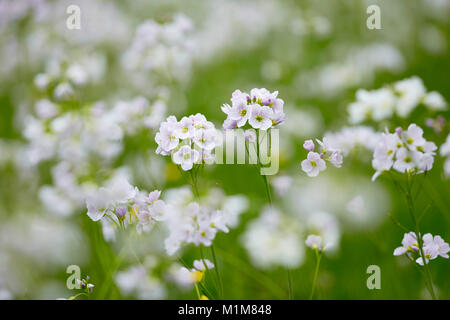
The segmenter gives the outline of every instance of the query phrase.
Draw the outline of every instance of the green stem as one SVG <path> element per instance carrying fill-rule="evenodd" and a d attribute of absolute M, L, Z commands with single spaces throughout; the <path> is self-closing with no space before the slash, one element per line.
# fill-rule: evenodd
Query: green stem
<path fill-rule="evenodd" d="M 410 174 L 408 171 L 407 176 L 407 181 L 406 196 L 407 200 L 408 208 L 410 214 L 414 225 L 416 237 L 418 242 L 419 250 L 421 256 L 423 261 L 425 272 L 425 277 L 427 284 L 427 288 L 433 300 L 437 300 L 434 291 L 434 287 L 430 270 L 424 254 L 423 247 L 423 242 L 421 237 L 419 224 L 415 216 L 415 211 L 414 202 L 412 196 L 412 183 Z"/>
<path fill-rule="evenodd" d="M 197 293 L 198 300 L 201 300 L 201 296 L 199 291 L 198 286 L 199 285 L 195 284 L 196 293 Z"/>
<path fill-rule="evenodd" d="M 289 300 L 292 300 L 294 297 L 292 285 L 291 274 L 290 270 L 287 266 L 286 269 L 287 273 L 288 289 L 288 294 Z"/>
<path fill-rule="evenodd" d="M 211 245 L 211 251 L 213 259 L 215 272 L 220 288 L 221 296 L 222 300 L 223 298 L 223 284 L 222 280 L 220 276 L 219 269 L 218 265 L 214 248 L 214 245 Z"/>
<path fill-rule="evenodd" d="M 310 295 L 309 300 L 312 300 L 314 295 L 315 290 L 318 276 L 320 264 L 322 253 L 319 253 L 317 248 L 316 250 L 315 248 L 316 258 L 316 266 L 313 281 L 312 287 Z"/>

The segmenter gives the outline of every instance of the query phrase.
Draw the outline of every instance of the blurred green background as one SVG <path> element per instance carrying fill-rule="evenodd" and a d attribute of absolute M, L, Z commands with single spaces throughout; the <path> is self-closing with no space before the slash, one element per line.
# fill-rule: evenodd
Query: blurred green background
<path fill-rule="evenodd" d="M 347 105 L 355 100 L 355 93 L 358 88 L 374 89 L 414 75 L 420 76 L 428 90 L 436 90 L 450 101 L 448 45 L 450 34 L 448 1 L 393 0 L 367 1 L 268 1 L 263 4 L 257 1 L 169 1 L 98 2 L 91 10 L 87 1 L 78 3 L 86 17 L 100 15 L 98 8 L 106 6 L 119 14 L 107 19 L 110 10 L 104 10 L 98 26 L 94 23 L 79 31 L 88 34 L 91 28 L 106 28 L 103 38 L 76 42 L 72 36 L 57 30 L 64 29 L 65 13 L 53 10 L 64 8 L 64 4 L 48 4 L 47 20 L 34 19 L 38 12 L 35 8 L 1 26 L 0 36 L 2 64 L 12 66 L 0 73 L 0 153 L 0 195 L 1 239 L 16 236 L 32 242 L 34 238 L 25 236 L 36 220 L 56 221 L 59 229 L 66 225 L 76 230 L 63 247 L 56 239 L 44 244 L 49 247 L 41 252 L 28 242 L 4 241 L 0 246 L 0 288 L 5 288 L 17 299 L 52 299 L 74 295 L 65 286 L 67 264 L 80 264 L 83 275 L 88 274 L 96 286 L 91 298 L 106 299 L 137 298 L 121 293 L 113 280 L 114 271 L 134 264 L 130 254 L 116 267 L 116 258 L 125 240 L 112 244 L 104 240 L 100 224 L 89 220 L 82 205 L 69 217 L 52 216 L 38 198 L 39 186 L 52 183 L 51 169 L 56 160 L 44 161 L 28 172 L 16 163 L 13 145 L 26 145 L 21 118 L 28 113 L 39 95 L 33 86 L 34 77 L 45 69 L 46 57 L 33 59 L 35 47 L 29 45 L 28 35 L 37 28 L 48 34 L 49 51 L 62 47 L 66 60 L 91 52 L 102 53 L 106 58 L 106 74 L 98 81 L 77 90 L 81 106 L 101 99 L 108 103 L 142 94 L 152 100 L 149 84 L 132 85 L 130 71 L 124 71 L 120 64 L 120 58 L 130 43 L 136 26 L 149 18 L 164 23 L 180 11 L 194 21 L 194 33 L 210 28 L 215 19 L 216 29 L 210 35 L 198 36 L 197 41 L 203 42 L 195 53 L 188 79 L 180 82 L 164 79 L 163 84 L 172 90 L 167 102 L 167 115 L 173 114 L 178 117 L 201 112 L 220 129 L 225 116 L 219 106 L 228 102 L 235 88 L 248 92 L 255 87 L 276 91 L 284 101 L 288 120 L 279 130 L 294 131 L 283 136 L 279 175 L 291 176 L 299 185 L 310 179 L 301 171 L 300 163 L 307 155 L 301 146 L 305 139 L 322 137 L 325 132 L 338 130 L 348 124 Z M 393 251 L 400 243 L 404 232 L 389 219 L 390 213 L 405 226 L 411 226 L 405 201 L 389 180 L 383 177 L 372 183 L 387 193 L 378 222 L 359 228 L 344 222 L 336 211 L 340 224 L 341 239 L 337 253 L 323 258 L 319 274 L 316 299 L 428 299 L 422 275 L 405 257 L 393 257 Z M 227 195 L 242 194 L 249 199 L 249 207 L 241 217 L 240 225 L 228 233 L 218 233 L 214 242 L 226 299 L 287 299 L 286 269 L 279 267 L 267 270 L 254 267 L 239 240 L 251 220 L 256 219 L 267 202 L 263 182 L 256 169 L 248 165 L 215 165 L 206 167 L 199 181 L 200 192 L 206 194 L 212 187 L 220 187 Z M 130 166 L 136 186 L 148 190 L 163 190 L 187 184 L 168 159 L 155 154 L 154 130 L 142 129 L 136 134 L 124 137 L 122 153 L 113 161 L 112 167 Z M 448 242 L 450 235 L 450 182 L 443 174 L 443 158 L 436 156 L 433 169 L 426 177 L 422 194 L 416 203 L 419 209 L 434 201 L 421 226 L 422 231 L 440 235 Z M 344 188 L 365 188 L 374 171 L 370 165 L 371 153 L 363 149 L 345 158 L 342 169 L 329 168 L 320 175 Z M 151 272 L 166 286 L 168 299 L 196 299 L 195 290 L 183 291 L 166 279 L 165 272 L 173 260 L 162 253 L 160 233 L 156 231 L 140 240 L 136 247 L 142 257 L 149 253 L 158 257 L 158 266 Z M 304 263 L 292 272 L 295 299 L 307 299 L 310 293 L 315 264 L 314 253 L 307 248 Z M 450 298 L 449 260 L 437 259 L 429 264 L 440 300 Z M 394 118 L 380 123 L 368 122 L 368 126 L 380 131 L 414 123 L 424 128 L 428 110 L 419 109 L 406 119 Z M 329 87 L 318 79 L 321 70 L 331 64 L 351 69 L 349 78 Z M 401 58 L 393 67 L 382 67 L 383 57 L 370 56 L 372 44 L 385 44 L 395 48 Z M 368 30 L 366 7 L 376 3 L 381 9 L 382 30 Z M 381 290 L 369 290 L 366 285 L 368 265 L 378 265 L 381 269 Z M 152 174 L 161 177 L 150 181 L 136 163 L 145 158 L 144 164 L 163 159 L 163 167 Z M 286 214 L 295 218 L 298 213 L 288 203 L 287 197 L 274 195 L 274 203 Z M 291 110 L 306 111 L 317 124 L 289 122 Z M 445 140 L 449 126 L 438 133 L 425 127 L 425 137 L 440 146 Z M 109 33 L 106 22 L 125 24 L 130 31 L 117 39 Z M 182 259 L 189 262 L 199 257 L 199 249 L 191 245 L 182 251 Z M 238 23 L 247 16 L 232 17 L 239 10 L 255 14 L 247 17 L 252 23 Z M 334 192 L 332 187 L 322 195 L 324 202 Z M 12 38 L 15 42 L 15 50 L 7 51 Z M 45 259 L 46 253 L 60 257 Z M 363 48 L 369 53 L 356 55 Z M 441 114 L 448 121 L 448 111 Z"/>

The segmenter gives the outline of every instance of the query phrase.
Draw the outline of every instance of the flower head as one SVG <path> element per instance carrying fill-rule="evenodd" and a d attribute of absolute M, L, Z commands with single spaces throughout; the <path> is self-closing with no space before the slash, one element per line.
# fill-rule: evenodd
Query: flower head
<path fill-rule="evenodd" d="M 326 168 L 326 164 L 325 162 L 318 153 L 314 152 L 309 152 L 307 156 L 307 159 L 303 160 L 301 164 L 302 169 L 309 177 L 313 177 L 317 176 L 320 172 L 320 171 L 324 171 Z"/>

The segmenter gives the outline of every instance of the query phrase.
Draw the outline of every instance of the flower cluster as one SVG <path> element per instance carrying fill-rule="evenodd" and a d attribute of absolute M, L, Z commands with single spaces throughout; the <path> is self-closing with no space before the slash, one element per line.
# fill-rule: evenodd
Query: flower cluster
<path fill-rule="evenodd" d="M 326 168 L 326 161 L 328 161 L 336 167 L 341 167 L 343 160 L 342 154 L 341 150 L 334 148 L 329 142 L 327 138 L 324 138 L 323 141 L 316 140 L 320 147 L 320 152 L 314 152 L 315 146 L 314 142 L 311 140 L 306 140 L 303 145 L 304 149 L 308 151 L 307 159 L 303 160 L 301 163 L 302 170 L 310 177 L 315 177 L 319 175 L 320 171 L 324 171 Z"/>
<path fill-rule="evenodd" d="M 429 261 L 434 259 L 440 256 L 443 258 L 449 258 L 448 252 L 450 251 L 450 246 L 438 235 L 434 236 L 429 233 L 422 236 L 423 246 L 423 253 L 425 256 L 425 263 L 429 264 Z M 406 253 L 410 259 L 414 259 L 414 253 L 419 255 L 415 261 L 420 265 L 424 265 L 424 261 L 420 251 L 416 235 L 413 231 L 408 233 L 405 233 L 402 242 L 402 246 L 395 249 L 393 254 L 396 256 L 402 255 Z"/>
<path fill-rule="evenodd" d="M 161 191 L 155 190 L 147 195 L 136 187 L 132 187 L 125 179 L 115 179 L 109 183 L 108 187 L 102 187 L 92 194 L 86 199 L 87 213 L 90 218 L 94 221 L 98 221 L 106 216 L 111 222 L 120 226 L 126 227 L 126 225 L 137 221 L 137 229 L 138 233 L 145 231 L 149 231 L 156 221 L 162 221 L 164 217 L 165 202 L 159 199 Z"/>
<path fill-rule="evenodd" d="M 170 233 L 169 237 L 165 241 L 165 247 L 168 254 L 172 255 L 180 249 L 184 244 L 192 243 L 197 246 L 201 245 L 210 246 L 218 231 L 222 231 L 227 233 L 229 230 L 226 222 L 226 218 L 223 212 L 219 210 L 212 210 L 196 202 L 192 202 L 186 205 L 167 204 L 167 218 L 166 223 Z"/>
<path fill-rule="evenodd" d="M 155 153 L 163 155 L 172 155 L 173 162 L 181 166 L 183 170 L 187 171 L 192 169 L 194 164 L 200 164 L 211 160 L 215 157 L 212 152 L 216 145 L 217 133 L 214 124 L 206 119 L 204 115 L 199 114 L 184 117 L 178 122 L 175 116 L 169 116 L 165 122 L 161 123 L 159 130 L 155 137 L 158 147 Z"/>
<path fill-rule="evenodd" d="M 34 79 L 34 84 L 40 91 L 49 93 L 55 99 L 59 101 L 64 101 L 73 98 L 77 88 L 99 80 L 104 75 L 106 68 L 106 58 L 102 55 L 91 55 L 70 64 L 66 61 L 56 58 L 51 59 L 47 64 L 46 71 L 42 73 L 37 74 Z"/>
<path fill-rule="evenodd" d="M 122 61 L 126 69 L 132 72 L 147 72 L 151 71 L 153 76 L 158 75 L 176 79 L 183 80 L 189 75 L 193 50 L 193 43 L 190 36 L 193 29 L 193 24 L 189 17 L 179 14 L 174 17 L 172 22 L 162 24 L 158 23 L 153 20 L 148 20 L 137 27 L 136 33 L 130 47 L 124 54 Z"/>
<path fill-rule="evenodd" d="M 447 157 L 447 158 L 444 164 L 444 172 L 446 177 L 450 177 L 450 135 L 448 135 L 446 139 L 446 141 L 440 148 L 440 155 L 443 157 Z"/>
<path fill-rule="evenodd" d="M 343 156 L 347 156 L 350 152 L 356 148 L 361 147 L 373 151 L 378 143 L 381 133 L 375 132 L 373 128 L 366 126 L 355 126 L 353 127 L 344 127 L 340 130 L 336 132 L 329 132 L 325 134 L 325 138 L 329 141 L 329 144 L 333 145 L 337 149 L 342 151 Z"/>
<path fill-rule="evenodd" d="M 112 113 L 111 117 L 114 122 L 121 126 L 125 133 L 131 135 L 135 134 L 136 131 L 143 128 L 157 129 L 159 125 L 164 118 L 166 110 L 166 104 L 160 99 L 151 104 L 146 97 L 139 96 L 129 101 L 118 101 L 110 112 Z"/>
<path fill-rule="evenodd" d="M 228 130 L 244 127 L 247 123 L 254 129 L 268 130 L 269 129 L 283 123 L 287 119 L 283 110 L 284 102 L 282 99 L 278 98 L 278 90 L 272 93 L 264 88 L 255 88 L 250 91 L 250 94 L 236 90 L 233 92 L 231 100 L 232 104 L 224 104 L 221 109 L 227 115 L 227 119 L 223 122 L 223 129 Z"/>
<path fill-rule="evenodd" d="M 373 155 L 372 165 L 376 172 L 371 179 L 374 180 L 384 171 L 388 171 L 392 168 L 397 171 L 403 173 L 407 172 L 414 173 L 420 173 L 431 170 L 433 165 L 436 146 L 433 142 L 426 141 L 423 137 L 423 130 L 415 124 L 410 124 L 407 130 L 405 131 L 398 127 L 395 133 L 383 133 Z"/>
<path fill-rule="evenodd" d="M 81 289 L 85 290 L 89 293 L 92 293 L 95 286 L 95 285 L 89 282 L 90 281 L 90 277 L 88 276 L 87 275 L 85 279 L 76 279 L 76 283 Z"/>
<path fill-rule="evenodd" d="M 396 82 L 392 85 L 375 90 L 370 91 L 362 89 L 358 90 L 356 94 L 356 102 L 351 103 L 348 108 L 351 124 L 359 123 L 371 119 L 375 121 L 391 118 L 395 114 L 403 118 L 407 117 L 415 108 L 421 104 L 432 110 L 440 111 L 446 109 L 447 104 L 441 94 L 435 91 L 428 92 L 420 78 L 416 76 Z"/>

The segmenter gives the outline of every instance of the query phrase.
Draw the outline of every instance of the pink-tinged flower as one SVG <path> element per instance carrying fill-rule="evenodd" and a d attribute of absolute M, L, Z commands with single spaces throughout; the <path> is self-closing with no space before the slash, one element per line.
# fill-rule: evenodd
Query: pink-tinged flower
<path fill-rule="evenodd" d="M 417 241 L 416 234 L 413 232 L 408 232 L 410 233 L 405 233 L 402 242 L 402 246 L 395 249 L 393 255 L 398 256 L 408 252 L 417 252 L 418 250 L 418 246 L 419 246 Z"/>
<path fill-rule="evenodd" d="M 315 147 L 314 142 L 311 140 L 306 140 L 303 145 L 303 148 L 308 151 L 313 151 Z"/>
<path fill-rule="evenodd" d="M 328 243 L 323 246 L 322 245 L 323 240 L 321 236 L 315 235 L 308 235 L 308 236 L 305 242 L 306 246 L 307 246 L 315 250 L 317 249 L 319 252 L 322 251 L 323 251 L 330 247 L 331 243 Z"/>
<path fill-rule="evenodd" d="M 326 169 L 326 164 L 325 162 L 318 153 L 314 152 L 309 152 L 307 158 L 301 162 L 302 170 L 310 177 L 314 177 L 319 175 L 320 171 L 322 171 Z"/>
<path fill-rule="evenodd" d="M 449 256 L 448 252 L 450 252 L 450 248 L 449 244 L 444 241 L 439 235 L 435 236 L 434 237 L 434 242 L 438 247 L 438 254 L 443 258 L 449 258 Z"/>
<path fill-rule="evenodd" d="M 193 149 L 189 146 L 185 146 L 187 145 L 181 147 L 178 151 L 173 154 L 173 159 L 174 163 L 181 165 L 182 169 L 186 171 L 191 170 L 193 166 L 193 164 L 197 162 L 199 159 L 199 152 Z"/>
<path fill-rule="evenodd" d="M 274 126 L 282 124 L 286 121 L 286 115 L 284 112 L 280 111 L 274 111 L 273 115 L 271 119 L 272 121 L 272 126 Z"/>
<path fill-rule="evenodd" d="M 394 163 L 393 168 L 398 171 L 400 172 L 404 172 L 408 170 L 413 169 L 416 165 L 415 160 L 414 162 L 415 156 L 412 152 L 407 149 L 402 147 L 402 148 L 398 149 L 398 150 L 396 154 L 396 160 Z"/>
<path fill-rule="evenodd" d="M 193 123 L 192 119 L 187 117 L 183 117 L 178 124 L 177 127 L 176 134 L 177 132 L 177 137 L 181 139 L 186 139 L 192 137 L 194 129 Z"/>
<path fill-rule="evenodd" d="M 423 146 L 426 141 L 423 137 L 423 130 L 415 124 L 410 124 L 407 131 L 404 131 L 402 134 L 403 141 L 408 145 L 411 146 Z"/>
<path fill-rule="evenodd" d="M 250 117 L 252 112 L 252 105 L 247 105 L 245 100 L 243 102 L 237 105 L 233 106 L 228 116 L 230 119 L 238 121 L 237 122 L 237 126 L 240 127 L 244 126 L 247 122 L 247 121 Z"/>
<path fill-rule="evenodd" d="M 205 130 L 198 130 L 194 135 L 193 140 L 196 145 L 202 149 L 208 150 L 212 150 L 215 147 L 216 143 L 216 137 L 217 139 L 216 130 L 214 129 L 209 129 Z"/>
<path fill-rule="evenodd" d="M 194 260 L 193 265 L 196 270 L 203 272 L 207 269 L 210 270 L 214 268 L 214 264 L 210 261 L 207 259 L 203 259 L 201 260 Z"/>
<path fill-rule="evenodd" d="M 439 235 L 434 236 L 434 237 L 429 233 L 428 233 L 423 236 L 423 241 L 424 251 L 426 247 L 428 247 L 432 248 L 433 253 L 435 250 L 437 254 L 438 255 L 444 258 L 449 258 L 448 251 L 449 253 L 450 249 L 449 244 L 444 241 Z"/>
<path fill-rule="evenodd" d="M 233 120 L 229 118 L 228 118 L 224 121 L 223 125 L 223 129 L 226 130 L 232 130 L 237 128 L 237 120 Z"/>
<path fill-rule="evenodd" d="M 335 167 L 340 168 L 342 165 L 343 161 L 343 157 L 340 151 L 332 151 L 330 157 L 329 155 L 329 160 Z"/>
<path fill-rule="evenodd" d="M 273 114 L 273 112 L 271 108 L 266 106 L 260 106 L 256 104 L 252 106 L 252 111 L 249 120 L 250 125 L 255 129 L 267 130 L 268 129 L 272 126 L 272 122 L 271 118 Z"/>
<path fill-rule="evenodd" d="M 244 131 L 244 135 L 245 139 L 251 143 L 257 142 L 256 141 L 256 137 L 257 139 L 256 133 L 254 129 L 249 129 Z"/>
<path fill-rule="evenodd" d="M 179 128 L 178 122 L 174 116 L 169 116 L 166 121 L 161 124 L 159 132 L 155 135 L 155 141 L 157 142 L 158 146 L 156 153 L 166 155 L 170 154 L 170 151 L 174 149 L 178 146 L 179 142 L 178 128 Z"/>
<path fill-rule="evenodd" d="M 159 199 L 161 192 L 160 190 L 155 190 L 151 192 L 150 192 L 148 196 L 147 201 L 150 203 L 152 203 Z"/>
<path fill-rule="evenodd" d="M 193 127 L 195 130 L 208 129 L 214 128 L 214 126 L 209 120 L 208 122 L 206 118 L 203 114 L 197 113 L 198 114 L 189 116 L 189 119 L 191 119 Z"/>

